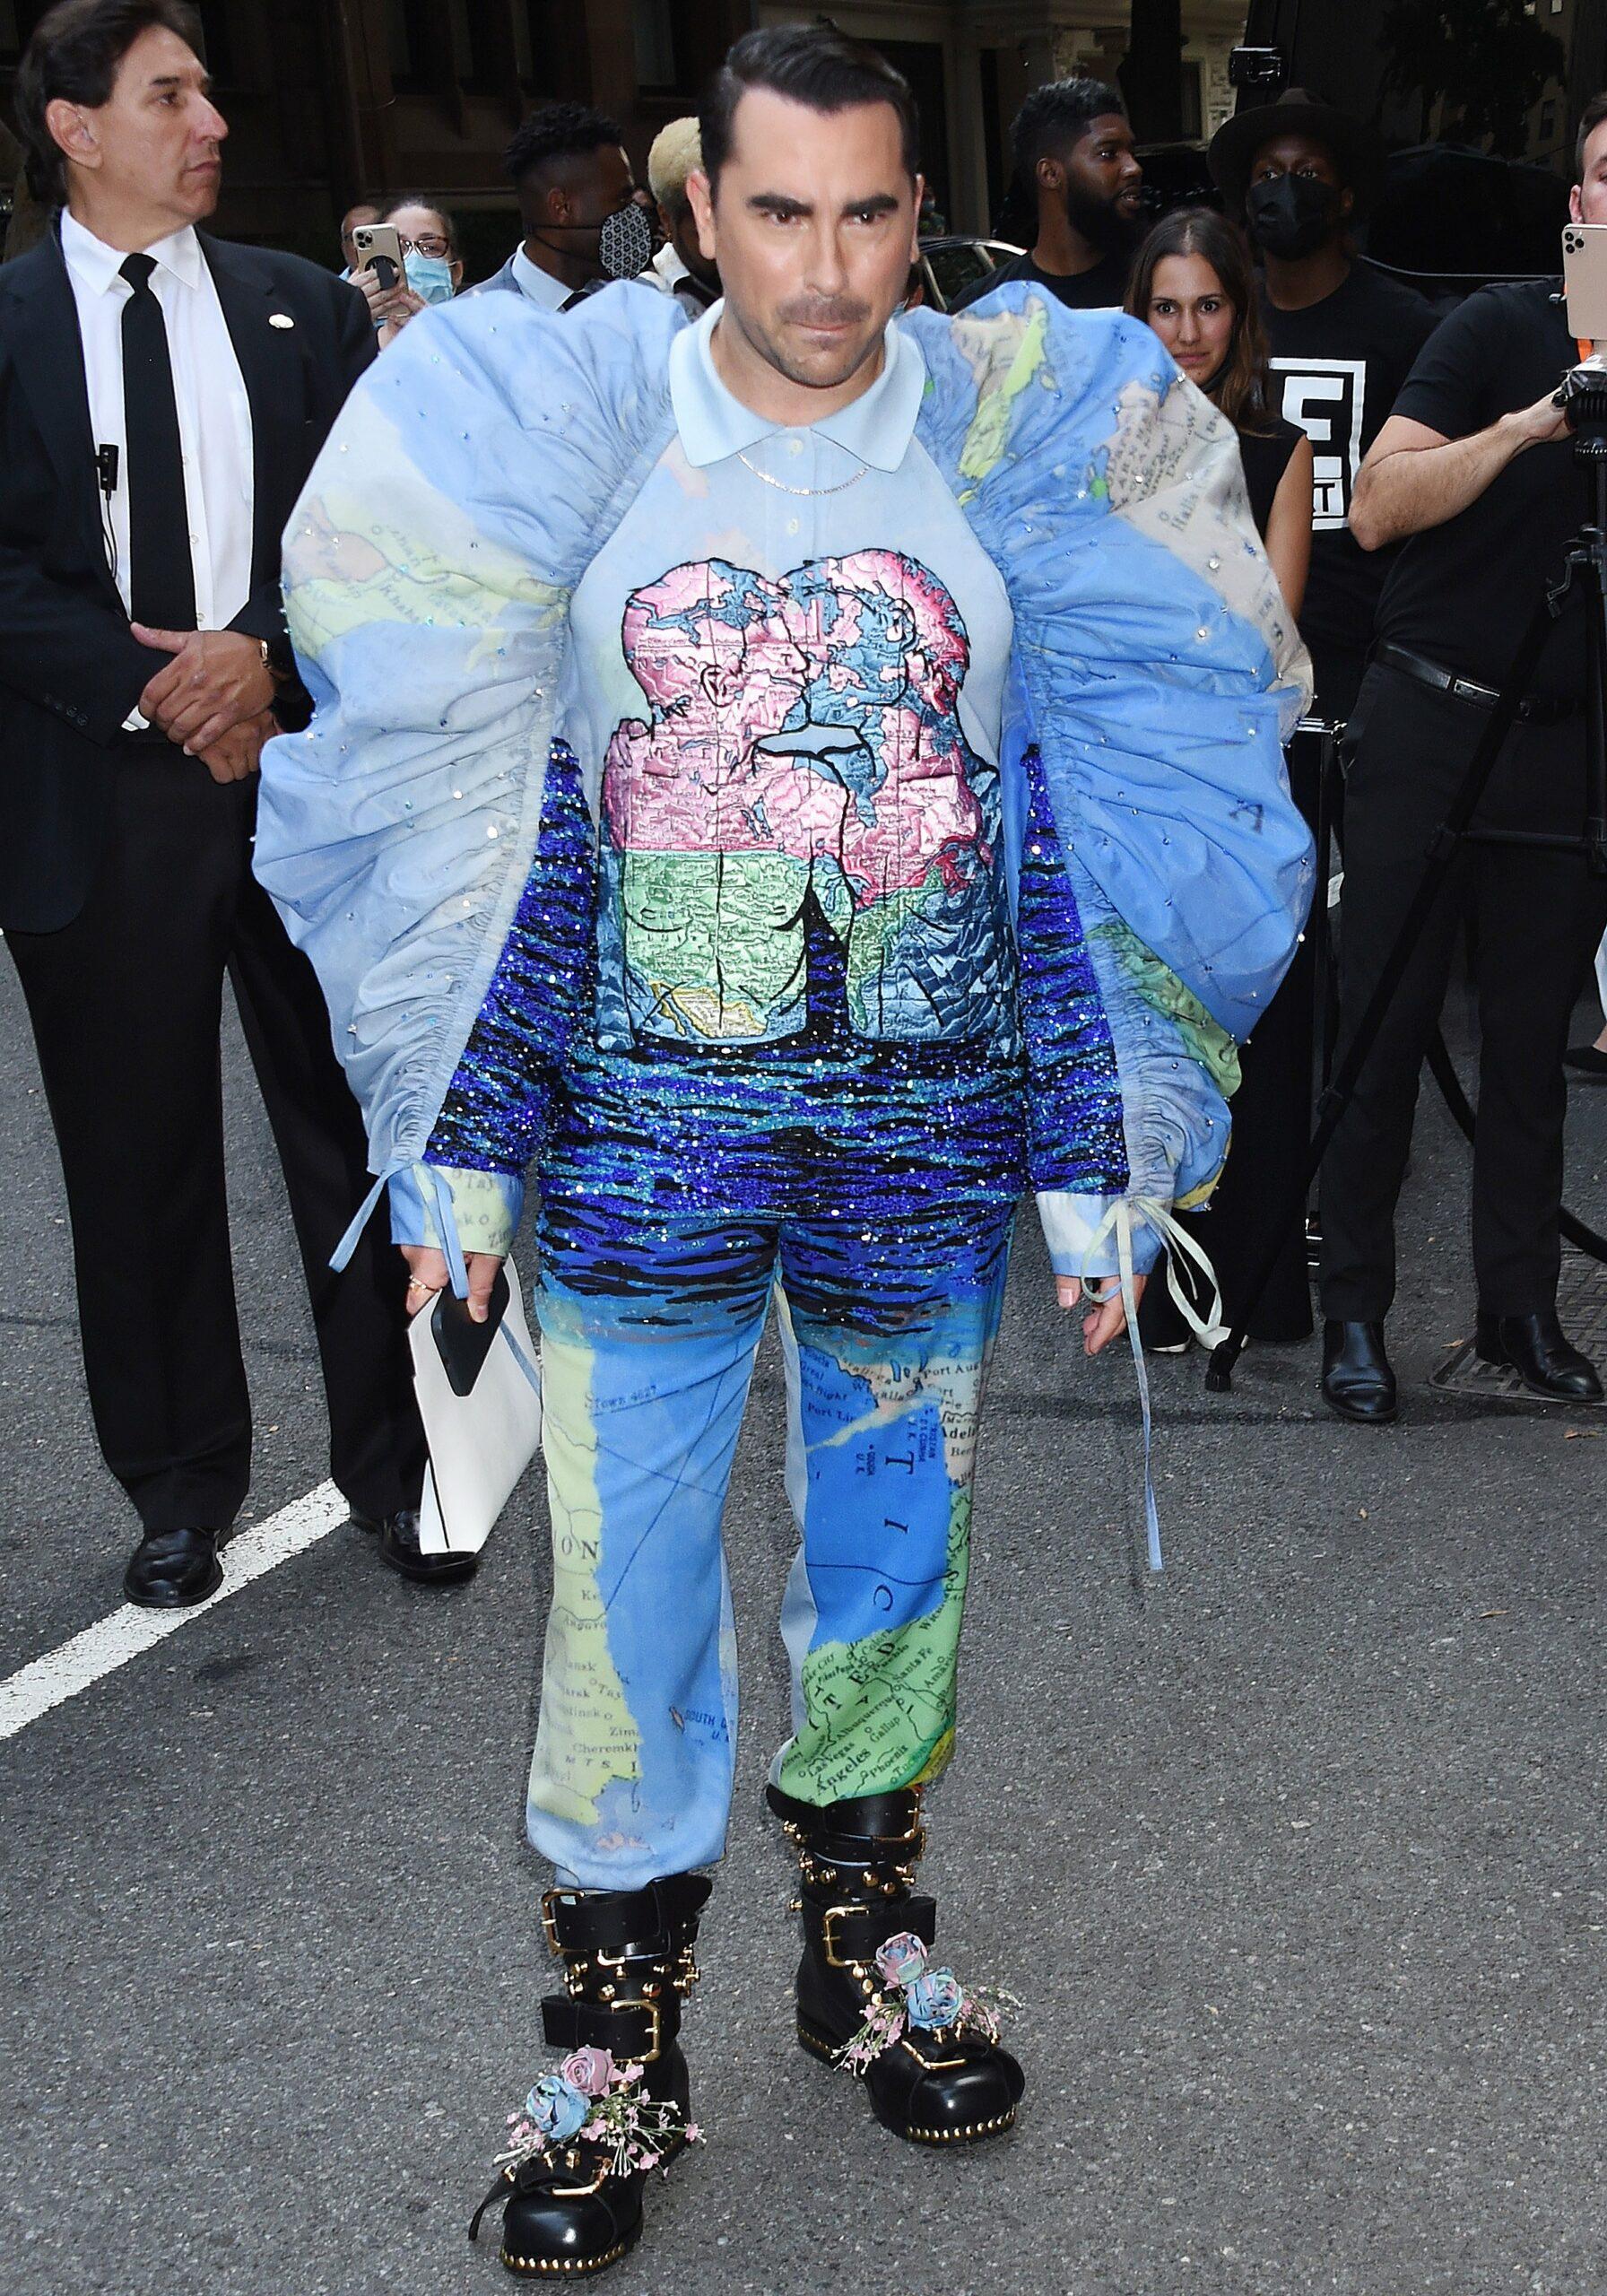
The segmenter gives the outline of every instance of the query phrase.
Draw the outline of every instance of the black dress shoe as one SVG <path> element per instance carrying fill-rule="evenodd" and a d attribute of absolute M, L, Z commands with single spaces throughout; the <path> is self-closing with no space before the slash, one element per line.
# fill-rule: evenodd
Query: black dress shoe
<path fill-rule="evenodd" d="M 459 1583 L 472 1577 L 477 1569 L 478 1553 L 423 1553 L 419 1544 L 419 1515 L 416 1509 L 402 1510 L 383 1518 L 373 1518 L 354 1509 L 350 1519 L 360 1530 L 378 1535 L 379 1557 L 391 1569 L 413 1583 L 436 1586 Z"/>
<path fill-rule="evenodd" d="M 216 1555 L 218 1532 L 208 1528 L 185 1527 L 146 1532 L 127 1565 L 124 1577 L 124 1589 L 129 1601 L 144 1607 L 169 1608 L 187 1606 L 204 1601 L 222 1586 L 223 1574 Z"/>
<path fill-rule="evenodd" d="M 1324 1366 L 1320 1385 L 1324 1400 L 1338 1417 L 1360 1424 L 1387 1424 L 1399 1416 L 1396 1379 L 1385 1352 L 1383 1322 L 1327 1320 L 1324 1325 Z"/>
<path fill-rule="evenodd" d="M 1568 1048 L 1563 1057 L 1565 1065 L 1581 1074 L 1599 1079 L 1607 1078 L 1607 1053 L 1593 1043 Z"/>
<path fill-rule="evenodd" d="M 1553 1309 L 1524 1316 L 1498 1317 L 1479 1312 L 1476 1327 L 1475 1352 L 1485 1362 L 1516 1370 L 1527 1390 L 1546 1399 L 1572 1403 L 1601 1403 L 1604 1397 L 1602 1382 L 1589 1360 L 1567 1341 Z"/>

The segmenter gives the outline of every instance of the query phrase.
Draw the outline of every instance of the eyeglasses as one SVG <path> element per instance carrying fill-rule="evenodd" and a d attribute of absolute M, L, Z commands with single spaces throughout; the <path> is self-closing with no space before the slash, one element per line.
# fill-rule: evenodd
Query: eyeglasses
<path fill-rule="evenodd" d="M 414 240 L 398 232 L 398 243 L 403 255 L 414 251 L 426 257 L 443 257 L 451 254 L 451 243 L 442 236 L 426 233 Z"/>

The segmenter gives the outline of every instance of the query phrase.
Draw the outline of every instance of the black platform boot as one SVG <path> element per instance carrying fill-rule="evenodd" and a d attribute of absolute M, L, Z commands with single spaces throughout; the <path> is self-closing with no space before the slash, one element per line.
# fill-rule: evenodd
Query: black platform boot
<path fill-rule="evenodd" d="M 547 2044 L 570 2051 L 560 2068 L 538 2079 L 521 2115 L 511 2116 L 509 2144 L 497 2181 L 470 2223 L 472 2241 L 489 2206 L 504 2203 L 500 2260 L 511 2272 L 530 2276 L 576 2276 L 600 2272 L 627 2255 L 641 2235 L 643 2187 L 648 2170 L 665 2166 L 699 2134 L 688 2118 L 689 2074 L 678 2042 L 682 2001 L 698 1978 L 693 1954 L 699 1918 L 712 1885 L 703 1876 L 683 1874 L 623 1892 L 551 1890 L 542 1900 L 548 1944 L 565 1964 L 567 1993 L 543 1999 L 543 2028 Z"/>
<path fill-rule="evenodd" d="M 914 1867 L 925 1847 L 918 1791 L 907 1790 L 814 1808 L 770 1787 L 767 1796 L 798 1852 L 803 1881 L 802 1915 L 804 1948 L 797 1984 L 798 2039 L 808 2052 L 863 2078 L 876 2118 L 897 2135 L 919 2144 L 943 2144 L 978 2141 L 1010 2128 L 1025 2084 L 1021 2066 L 1001 2046 L 993 2013 L 964 1992 L 951 1971 L 931 1962 L 936 1909 L 933 1899 L 913 1893 Z"/>

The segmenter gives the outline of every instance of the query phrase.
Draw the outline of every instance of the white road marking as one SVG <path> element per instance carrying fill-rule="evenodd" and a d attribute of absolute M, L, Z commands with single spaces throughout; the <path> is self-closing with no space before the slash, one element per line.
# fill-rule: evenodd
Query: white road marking
<path fill-rule="evenodd" d="M 0 1741 L 13 1736 L 44 1714 L 88 1688 L 280 1564 L 308 1548 L 348 1518 L 350 1508 L 331 1482 L 327 1482 L 230 1540 L 222 1550 L 224 1585 L 200 1605 L 172 1610 L 151 1610 L 126 1604 L 0 1683 Z"/>

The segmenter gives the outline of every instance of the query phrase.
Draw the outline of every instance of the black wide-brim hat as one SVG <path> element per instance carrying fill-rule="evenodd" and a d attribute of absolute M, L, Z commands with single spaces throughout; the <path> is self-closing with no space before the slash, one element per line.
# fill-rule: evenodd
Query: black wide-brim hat
<path fill-rule="evenodd" d="M 1206 153 L 1212 176 L 1231 212 L 1242 214 L 1255 156 L 1268 143 L 1287 135 L 1304 135 L 1331 150 L 1344 186 L 1352 191 L 1355 216 L 1364 214 L 1377 198 L 1381 180 L 1383 154 L 1380 141 L 1369 126 L 1300 88 L 1284 91 L 1274 101 L 1235 113 L 1214 135 Z"/>

